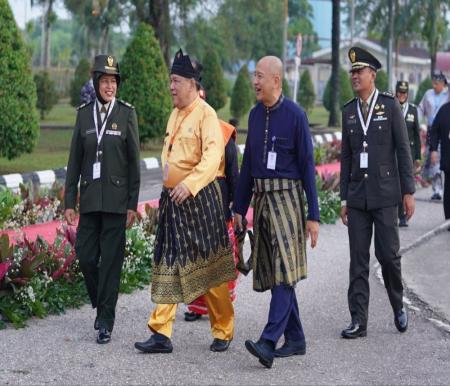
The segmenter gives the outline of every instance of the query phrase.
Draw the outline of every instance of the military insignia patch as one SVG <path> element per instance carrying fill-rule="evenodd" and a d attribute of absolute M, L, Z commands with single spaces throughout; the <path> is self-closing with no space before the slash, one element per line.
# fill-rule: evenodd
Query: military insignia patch
<path fill-rule="evenodd" d="M 380 107 L 377 103 L 374 108 L 376 109 L 374 110 L 379 110 L 380 108 Z"/>
<path fill-rule="evenodd" d="M 116 123 L 112 123 L 111 127 L 113 131 L 114 130 L 117 130 L 117 124 Z"/>
<path fill-rule="evenodd" d="M 107 60 L 108 64 L 108 66 L 112 67 L 114 63 L 114 60 L 112 56 L 108 56 Z"/>
<path fill-rule="evenodd" d="M 350 59 L 352 63 L 354 63 L 356 59 L 356 54 L 354 50 L 351 50 L 350 53 Z"/>

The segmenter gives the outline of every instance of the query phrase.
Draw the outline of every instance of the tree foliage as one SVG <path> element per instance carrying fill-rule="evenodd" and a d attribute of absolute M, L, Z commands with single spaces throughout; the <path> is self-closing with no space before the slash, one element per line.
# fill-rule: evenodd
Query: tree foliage
<path fill-rule="evenodd" d="M 76 68 L 73 80 L 71 82 L 70 91 L 70 95 L 71 105 L 75 107 L 80 104 L 80 93 L 81 89 L 86 82 L 90 79 L 90 64 L 88 60 L 83 57 L 78 64 Z"/>
<path fill-rule="evenodd" d="M 308 70 L 304 70 L 301 76 L 300 81 L 300 86 L 298 89 L 297 100 L 302 108 L 309 114 L 314 106 L 315 98 L 316 97 L 312 80 L 310 74 Z"/>
<path fill-rule="evenodd" d="M 432 88 L 432 81 L 430 77 L 428 77 L 422 81 L 419 86 L 415 99 L 415 104 L 419 105 L 426 91 Z"/>
<path fill-rule="evenodd" d="M 0 156 L 10 159 L 14 158 L 25 152 L 31 152 L 38 139 L 39 131 L 39 125 L 36 107 L 36 90 L 31 73 L 30 58 L 14 19 L 13 15 L 7 0 L 0 0 L 0 110 L 2 114 L 0 121 Z"/>
<path fill-rule="evenodd" d="M 286 78 L 284 76 L 282 79 L 282 91 L 285 96 L 289 98 L 291 98 L 292 97 L 291 92 L 291 90 L 288 82 Z"/>
<path fill-rule="evenodd" d="M 43 120 L 56 103 L 58 99 L 54 81 L 50 77 L 48 71 L 42 71 L 34 74 L 34 79 L 36 86 L 37 97 L 37 101 L 36 106 L 40 112 L 41 121 Z"/>
<path fill-rule="evenodd" d="M 389 92 L 391 91 L 389 86 L 388 77 L 386 71 L 382 70 L 378 70 L 376 76 L 375 85 L 378 90 L 382 92 Z"/>
<path fill-rule="evenodd" d="M 252 87 L 247 65 L 245 63 L 241 68 L 238 74 L 233 88 L 230 108 L 231 112 L 235 118 L 240 119 L 250 108 L 254 99 Z"/>
<path fill-rule="evenodd" d="M 202 84 L 205 89 L 207 101 L 216 111 L 222 108 L 226 104 L 227 98 L 227 91 L 222 68 L 220 64 L 219 57 L 216 51 L 211 47 L 206 53 L 202 63 L 203 67 L 202 78 Z"/>
<path fill-rule="evenodd" d="M 168 85 L 168 72 L 161 51 L 159 44 L 155 37 L 152 29 L 149 25 L 142 23 L 137 29 L 132 39 L 125 52 L 120 68 L 122 82 L 119 91 L 121 98 L 135 106 L 137 113 L 140 137 L 142 144 L 150 139 L 161 136 L 165 131 L 167 120 L 171 110 L 171 100 Z"/>
<path fill-rule="evenodd" d="M 347 102 L 353 97 L 353 93 L 349 77 L 348 72 L 341 68 L 339 70 L 340 94 L 339 105 L 342 110 L 343 105 Z M 323 104 L 327 111 L 330 111 L 331 101 L 331 86 L 332 88 L 331 80 L 331 76 L 325 88 L 323 96 Z"/>

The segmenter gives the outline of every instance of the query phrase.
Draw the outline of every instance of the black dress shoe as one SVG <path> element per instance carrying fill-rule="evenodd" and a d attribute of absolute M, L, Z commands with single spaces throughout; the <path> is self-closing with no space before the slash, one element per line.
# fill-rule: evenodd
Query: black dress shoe
<path fill-rule="evenodd" d="M 401 218 L 399 221 L 399 227 L 408 227 L 408 224 L 406 218 Z"/>
<path fill-rule="evenodd" d="M 283 346 L 276 350 L 275 351 L 275 357 L 289 357 L 295 355 L 305 355 L 306 351 L 306 346 L 304 342 L 288 341 L 290 340 L 285 339 Z"/>
<path fill-rule="evenodd" d="M 100 344 L 105 344 L 110 342 L 111 338 L 111 332 L 107 330 L 108 329 L 101 327 L 103 328 L 99 328 L 99 331 L 97 337 L 97 343 Z"/>
<path fill-rule="evenodd" d="M 348 327 L 341 332 L 341 337 L 347 339 L 354 339 L 360 337 L 364 337 L 367 335 L 367 331 L 366 327 L 361 326 L 359 323 L 356 323 L 352 322 Z"/>
<path fill-rule="evenodd" d="M 195 321 L 202 318 L 202 315 L 194 312 L 185 312 L 184 315 L 185 321 L 186 321 L 190 322 Z"/>
<path fill-rule="evenodd" d="M 161 334 L 153 334 L 147 341 L 143 342 L 135 342 L 134 347 L 139 350 L 146 353 L 170 353 L 174 350 L 170 339 Z"/>
<path fill-rule="evenodd" d="M 272 343 L 263 339 L 259 339 L 256 343 L 250 340 L 245 340 L 245 346 L 248 351 L 253 355 L 258 358 L 260 363 L 267 368 L 271 368 L 273 363 L 274 355 L 274 348 Z"/>
<path fill-rule="evenodd" d="M 405 308 L 402 308 L 401 310 L 396 313 L 395 312 L 394 319 L 395 325 L 398 331 L 400 332 L 404 332 L 407 330 L 408 326 L 408 317 L 407 312 Z"/>
<path fill-rule="evenodd" d="M 216 338 L 215 337 L 211 345 L 210 346 L 210 350 L 214 352 L 222 352 L 226 351 L 229 347 L 231 342 L 231 340 L 224 340 Z"/>

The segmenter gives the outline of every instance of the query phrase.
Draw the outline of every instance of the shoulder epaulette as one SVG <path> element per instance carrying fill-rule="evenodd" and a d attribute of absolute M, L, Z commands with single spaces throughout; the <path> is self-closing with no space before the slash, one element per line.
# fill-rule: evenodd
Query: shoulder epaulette
<path fill-rule="evenodd" d="M 395 97 L 392 93 L 385 91 L 381 92 L 380 93 L 380 94 L 388 97 L 393 98 Z"/>
<path fill-rule="evenodd" d="M 91 104 L 92 102 L 93 104 L 93 101 L 89 101 L 91 102 L 84 103 L 77 107 L 77 111 L 78 111 L 87 106 Z"/>
<path fill-rule="evenodd" d="M 123 100 L 119 99 L 118 98 L 118 102 L 132 109 L 135 109 L 135 107 L 129 103 Z"/>
<path fill-rule="evenodd" d="M 410 106 L 414 108 L 418 108 L 416 107 L 418 106 L 412 103 L 409 103 L 409 107 Z"/>
<path fill-rule="evenodd" d="M 351 103 L 352 102 L 356 100 L 356 97 L 355 97 L 351 99 L 344 104 L 343 107 L 345 107 Z"/>

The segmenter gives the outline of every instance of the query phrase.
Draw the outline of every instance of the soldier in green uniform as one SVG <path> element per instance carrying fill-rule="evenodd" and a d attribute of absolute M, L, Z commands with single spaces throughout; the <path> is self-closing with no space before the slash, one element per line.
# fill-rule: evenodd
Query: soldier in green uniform
<path fill-rule="evenodd" d="M 417 170 L 420 166 L 421 152 L 420 129 L 417 106 L 408 102 L 409 85 L 407 81 L 398 81 L 396 85 L 396 96 L 398 99 L 402 108 L 403 115 L 405 119 L 407 128 L 411 154 L 414 164 L 414 168 Z M 406 217 L 405 210 L 402 204 L 400 202 L 399 207 L 399 227 L 407 227 L 408 223 Z"/>
<path fill-rule="evenodd" d="M 349 339 L 367 336 L 367 330 L 369 295 L 369 268 L 371 240 L 374 228 L 375 255 L 380 263 L 384 282 L 394 314 L 395 327 L 401 332 L 406 331 L 408 324 L 407 312 L 403 305 L 403 292 L 397 221 L 399 202 L 403 201 L 408 220 L 413 215 L 415 204 L 414 197 L 415 187 L 410 149 L 405 121 L 399 102 L 392 94 L 377 91 L 375 86 L 376 72 L 381 66 L 380 62 L 370 53 L 359 47 L 352 47 L 349 51 L 349 56 L 352 66 L 350 71 L 352 86 L 357 96 L 344 106 L 342 114 L 342 136 L 340 192 L 341 198 L 341 217 L 344 224 L 348 226 L 350 250 L 350 279 L 348 291 L 348 301 L 351 318 L 351 324 L 341 332 L 341 337 Z"/>
<path fill-rule="evenodd" d="M 113 56 L 99 54 L 95 59 L 93 78 L 97 99 L 79 107 L 72 139 L 65 186 L 65 218 L 70 225 L 74 224 L 78 192 L 78 184 L 80 184 L 79 201 L 80 218 L 79 218 L 75 248 L 92 305 L 97 311 L 94 327 L 98 331 L 97 342 L 101 344 L 110 342 L 113 328 L 125 247 L 125 228 L 131 226 L 134 221 L 137 207 L 140 182 L 140 162 L 137 118 L 133 106 L 115 98 L 120 81 L 119 65 Z"/>

